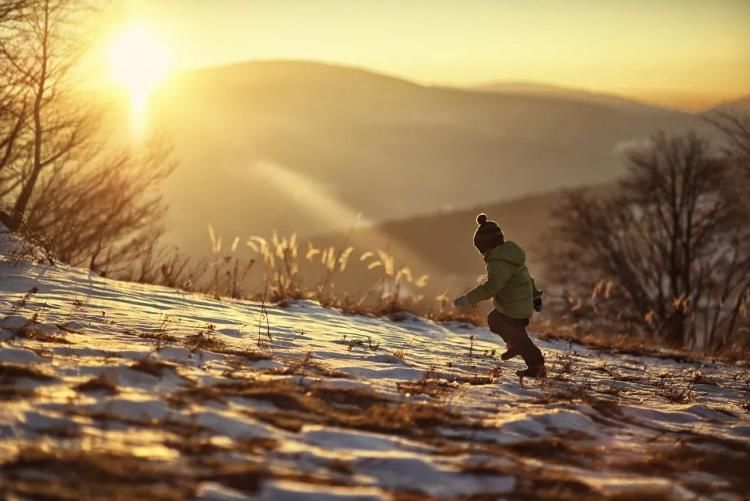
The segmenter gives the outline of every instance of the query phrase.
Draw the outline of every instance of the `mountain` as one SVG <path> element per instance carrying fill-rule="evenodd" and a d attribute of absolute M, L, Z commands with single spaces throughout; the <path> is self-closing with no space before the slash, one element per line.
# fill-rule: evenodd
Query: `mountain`
<path fill-rule="evenodd" d="M 499 93 L 509 95 L 547 97 L 608 106 L 625 113 L 640 114 L 648 115 L 665 111 L 669 109 L 612 94 L 594 92 L 581 89 L 542 83 L 530 82 L 511 82 L 493 82 L 473 87 L 475 91 Z"/>
<path fill-rule="evenodd" d="M 272 229 L 306 236 L 349 228 L 360 212 L 367 221 L 374 222 L 517 197 L 567 187 L 608 182 L 624 172 L 620 147 L 660 129 L 683 129 L 699 123 L 689 114 L 654 107 L 635 114 L 605 104 L 560 96 L 525 95 L 425 86 L 359 69 L 306 62 L 255 62 L 178 74 L 153 98 L 152 125 L 173 135 L 179 167 L 164 187 L 171 208 L 168 220 L 170 241 L 193 253 L 207 251 L 206 225 L 211 224 L 226 238 L 270 233 Z"/>
<path fill-rule="evenodd" d="M 750 114 L 750 95 L 736 99 L 727 101 L 726 101 L 706 111 L 706 113 L 717 112 L 717 111 L 741 113 L 744 114 Z"/>
<path fill-rule="evenodd" d="M 484 272 L 484 263 L 473 245 L 473 233 L 476 227 L 476 216 L 482 211 L 499 224 L 508 240 L 514 240 L 526 250 L 528 267 L 543 283 L 546 250 L 555 244 L 551 232 L 554 222 L 554 211 L 563 201 L 569 190 L 556 190 L 505 201 L 498 201 L 455 210 L 448 210 L 385 222 L 344 232 L 318 236 L 312 239 L 317 246 L 341 246 L 344 241 L 361 251 L 383 249 L 395 257 L 397 262 L 411 267 L 418 274 L 426 273 L 431 276 L 426 293 L 429 298 L 446 290 L 455 294 L 473 284 L 477 277 Z M 352 272 L 347 276 L 338 278 L 345 289 L 356 290 L 357 282 L 365 279 Z M 609 184 L 590 188 L 601 195 L 612 189 Z"/>

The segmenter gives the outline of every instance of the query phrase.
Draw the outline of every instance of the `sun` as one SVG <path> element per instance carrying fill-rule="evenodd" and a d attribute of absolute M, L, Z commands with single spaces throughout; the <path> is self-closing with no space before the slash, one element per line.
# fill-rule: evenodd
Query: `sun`
<path fill-rule="evenodd" d="M 171 66 L 171 53 L 168 46 L 157 36 L 145 26 L 140 24 L 134 24 L 118 32 L 112 39 L 108 52 L 108 63 L 110 76 L 116 84 L 124 87 L 130 97 L 134 112 L 138 115 L 143 115 L 147 107 L 150 95 L 156 87 L 169 73 Z"/>

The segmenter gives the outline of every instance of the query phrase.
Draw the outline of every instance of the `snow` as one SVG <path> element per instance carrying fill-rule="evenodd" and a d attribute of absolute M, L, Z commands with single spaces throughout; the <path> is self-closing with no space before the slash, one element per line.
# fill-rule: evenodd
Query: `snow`
<path fill-rule="evenodd" d="M 750 465 L 750 422 L 747 366 L 716 363 L 693 364 L 652 357 L 623 356 L 559 342 L 539 342 L 549 364 L 549 380 L 519 382 L 515 374 L 522 361 L 501 362 L 502 341 L 485 329 L 426 321 L 410 316 L 400 322 L 345 314 L 308 301 L 295 301 L 284 307 L 268 306 L 269 330 L 260 323 L 260 303 L 213 298 L 160 287 L 112 281 L 73 267 L 23 262 L 0 255 L 0 493 L 42 498 L 50 492 L 64 492 L 72 498 L 141 496 L 208 499 L 381 499 L 401 496 L 578 498 L 607 496 L 695 498 L 706 495 L 740 500 L 749 487 L 738 465 Z"/>

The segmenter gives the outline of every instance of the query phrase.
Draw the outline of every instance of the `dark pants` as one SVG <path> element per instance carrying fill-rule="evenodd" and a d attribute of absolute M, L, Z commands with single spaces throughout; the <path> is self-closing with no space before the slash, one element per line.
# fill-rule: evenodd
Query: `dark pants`
<path fill-rule="evenodd" d="M 506 343 L 510 351 L 517 353 L 521 356 L 529 367 L 537 366 L 544 363 L 544 359 L 542 353 L 529 337 L 525 327 L 529 324 L 529 319 L 516 319 L 512 318 L 493 310 L 488 317 L 488 326 L 491 331 L 501 336 Z"/>

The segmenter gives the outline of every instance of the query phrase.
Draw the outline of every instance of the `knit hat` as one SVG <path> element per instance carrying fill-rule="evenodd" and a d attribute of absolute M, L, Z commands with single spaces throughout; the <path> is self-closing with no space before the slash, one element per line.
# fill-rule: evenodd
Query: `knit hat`
<path fill-rule="evenodd" d="M 477 216 L 477 222 L 479 225 L 474 234 L 474 244 L 481 253 L 484 254 L 498 246 L 504 242 L 504 235 L 501 229 L 496 222 L 488 219 L 486 214 L 482 213 Z"/>

